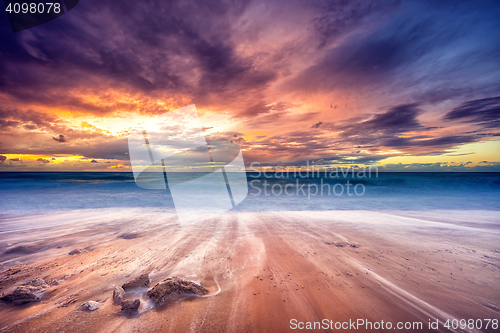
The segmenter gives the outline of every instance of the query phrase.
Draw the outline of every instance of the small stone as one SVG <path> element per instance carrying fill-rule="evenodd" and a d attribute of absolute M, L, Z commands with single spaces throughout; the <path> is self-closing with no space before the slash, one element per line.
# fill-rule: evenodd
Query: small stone
<path fill-rule="evenodd" d="M 115 304 L 122 304 L 124 292 L 124 290 L 122 287 L 118 286 L 116 286 L 113 291 L 113 300 Z"/>
<path fill-rule="evenodd" d="M 80 254 L 84 252 L 82 249 L 76 249 L 71 251 L 70 250 L 69 255 L 71 255 Z"/>
<path fill-rule="evenodd" d="M 139 299 L 135 299 L 133 302 L 130 300 L 128 300 L 122 303 L 121 310 L 121 311 L 128 312 L 133 312 L 137 311 L 140 305 L 140 301 Z"/>
<path fill-rule="evenodd" d="M 149 279 L 149 274 L 145 273 L 147 274 L 143 274 L 136 278 L 122 285 L 123 290 L 128 290 L 137 288 L 146 287 L 146 289 L 149 285 L 150 280 Z"/>
<path fill-rule="evenodd" d="M 99 303 L 95 301 L 89 301 L 82 304 L 81 307 L 86 310 L 93 311 L 99 309 L 101 307 L 100 303 Z"/>

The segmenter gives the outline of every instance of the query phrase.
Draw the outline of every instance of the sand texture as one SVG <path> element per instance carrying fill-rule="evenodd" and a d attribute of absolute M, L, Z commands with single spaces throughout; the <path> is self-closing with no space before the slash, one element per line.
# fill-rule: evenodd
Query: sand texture
<path fill-rule="evenodd" d="M 0 296 L 9 295 L 22 285 L 39 278 L 36 286 L 29 286 L 38 300 L 21 305 L 0 301 L 0 332 L 290 332 L 290 321 L 320 321 L 325 318 L 337 321 L 364 319 L 374 321 L 422 321 L 426 326 L 429 320 L 500 318 L 500 225 L 497 211 L 317 211 L 231 212 L 199 224 L 181 227 L 177 224 L 175 215 L 158 210 L 124 209 L 101 209 L 0 219 Z M 174 294 L 159 305 L 147 296 L 148 290 L 169 277 L 179 277 L 197 284 L 209 291 L 204 295 Z M 150 285 L 141 280 L 129 288 L 114 290 L 147 273 Z M 127 301 L 128 310 L 122 312 L 121 304 Z"/>

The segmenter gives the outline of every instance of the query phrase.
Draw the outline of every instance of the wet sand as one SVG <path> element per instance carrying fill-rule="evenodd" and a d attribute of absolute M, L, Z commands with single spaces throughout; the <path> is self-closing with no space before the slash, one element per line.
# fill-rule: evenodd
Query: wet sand
<path fill-rule="evenodd" d="M 500 319 L 500 219 L 497 211 L 321 211 L 231 212 L 196 225 L 180 227 L 173 213 L 154 209 L 102 209 L 74 211 L 56 214 L 6 218 L 0 219 L 0 294 L 9 294 L 18 286 L 32 279 L 43 278 L 48 284 L 38 303 L 20 306 L 0 302 L 0 331 L 6 332 L 290 332 L 290 320 L 313 322 L 328 319 L 337 322 L 362 319 L 374 322 L 422 322 L 425 332 L 429 321 L 441 320 L 440 332 L 447 332 L 441 325 L 447 319 Z M 141 298 L 139 313 L 123 314 L 112 298 L 112 289 L 144 273 L 149 273 L 151 286 L 170 276 L 179 276 L 198 283 L 210 291 L 204 297 L 176 297 L 157 307 L 145 296 L 146 288 L 126 294 L 126 298 Z M 79 306 L 86 301 L 98 301 L 102 307 L 94 311 L 84 311 Z M 69 255 L 76 248 L 80 253 Z"/>

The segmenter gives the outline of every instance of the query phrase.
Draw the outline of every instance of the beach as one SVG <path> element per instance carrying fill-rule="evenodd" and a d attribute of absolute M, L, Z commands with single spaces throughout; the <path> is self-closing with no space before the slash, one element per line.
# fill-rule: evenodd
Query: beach
<path fill-rule="evenodd" d="M 21 306 L 0 303 L 0 326 L 4 332 L 186 332 L 255 332 L 291 331 L 291 323 L 331 321 L 332 325 L 361 319 L 372 322 L 411 323 L 421 322 L 426 332 L 429 321 L 439 320 L 439 332 L 450 331 L 442 326 L 447 320 L 499 318 L 500 254 L 497 240 L 500 233 L 498 211 L 435 210 L 431 211 L 367 211 L 351 210 L 313 211 L 229 212 L 199 224 L 180 227 L 174 213 L 160 208 L 100 208 L 2 218 L 2 265 L 0 272 L 0 293 L 7 294 L 21 284 L 36 278 L 43 278 L 49 286 L 41 293 L 39 302 Z M 209 293 L 203 297 L 187 296 L 175 297 L 157 307 L 146 295 L 147 289 L 126 293 L 127 297 L 141 299 L 141 305 L 136 313 L 124 314 L 112 299 L 113 288 L 144 273 L 150 274 L 151 286 L 170 276 L 178 276 L 195 282 L 208 289 Z M 102 307 L 93 312 L 80 309 L 82 303 L 96 300 Z"/>

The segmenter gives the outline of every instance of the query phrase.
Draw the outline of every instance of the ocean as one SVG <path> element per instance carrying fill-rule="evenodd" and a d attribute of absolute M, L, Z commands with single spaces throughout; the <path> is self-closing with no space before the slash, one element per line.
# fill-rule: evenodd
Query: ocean
<path fill-rule="evenodd" d="M 247 211 L 347 210 L 423 210 L 438 209 L 467 210 L 500 210 L 500 173 L 379 173 L 361 179 L 355 174 L 340 175 L 337 179 L 324 174 L 304 177 L 293 173 L 277 177 L 276 174 L 247 173 L 249 192 L 247 198 L 232 210 Z M 149 190 L 138 187 L 135 183 L 132 173 L 84 173 L 78 172 L 54 173 L 0 172 L 0 217 L 39 214 L 83 209 L 151 207 L 173 211 L 174 205 L 169 190 Z"/>

